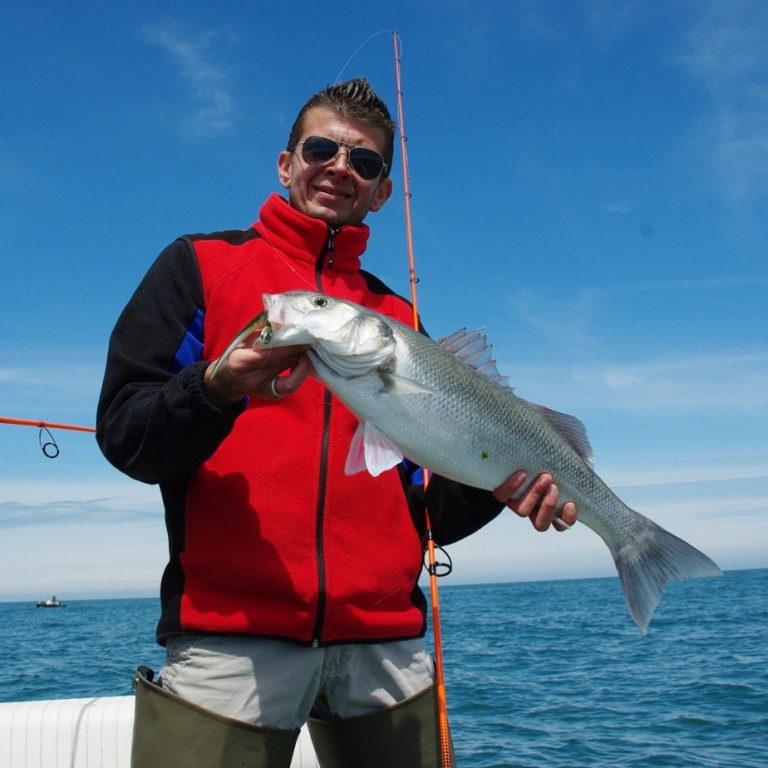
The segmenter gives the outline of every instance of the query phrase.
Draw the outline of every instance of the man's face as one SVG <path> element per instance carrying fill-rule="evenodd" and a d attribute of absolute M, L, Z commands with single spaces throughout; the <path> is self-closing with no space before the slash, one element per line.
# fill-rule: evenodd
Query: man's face
<path fill-rule="evenodd" d="M 343 148 L 332 160 L 320 165 L 308 165 L 302 158 L 301 147 L 297 146 L 294 152 L 283 151 L 278 158 L 278 170 L 280 182 L 289 192 L 290 203 L 295 209 L 335 227 L 361 224 L 369 211 L 378 212 L 392 193 L 391 179 L 380 176 L 372 180 L 365 180 L 356 173 L 349 164 L 347 151 Z M 366 147 L 382 153 L 385 138 L 383 131 L 375 127 L 364 125 L 353 119 L 340 117 L 330 110 L 319 107 L 308 111 L 305 117 L 301 141 L 311 136 L 324 136 L 346 145 Z"/>

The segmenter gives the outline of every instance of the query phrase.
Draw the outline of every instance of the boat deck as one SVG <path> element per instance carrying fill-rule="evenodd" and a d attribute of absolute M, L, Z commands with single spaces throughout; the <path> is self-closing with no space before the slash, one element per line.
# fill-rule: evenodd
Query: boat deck
<path fill-rule="evenodd" d="M 134 715 L 134 696 L 123 696 L 24 702 L 0 703 L 0 765 L 20 768 L 130 768 L 132 734 Z M 320 768 L 307 729 L 302 729 L 293 757 L 291 768 Z"/>

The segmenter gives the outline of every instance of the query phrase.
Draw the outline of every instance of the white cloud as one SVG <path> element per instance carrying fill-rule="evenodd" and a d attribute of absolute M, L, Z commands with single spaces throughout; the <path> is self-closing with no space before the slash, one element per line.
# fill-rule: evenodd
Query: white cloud
<path fill-rule="evenodd" d="M 45 360 L 29 361 L 28 365 L 0 368 L 0 384 L 15 385 L 22 390 L 59 391 L 66 393 L 82 395 L 86 393 L 91 395 L 98 392 L 103 372 L 103 365 L 99 367 L 93 364 L 62 360 L 58 363 L 55 359 L 49 358 Z"/>
<path fill-rule="evenodd" d="M 51 525 L 39 525 L 2 531 L 0 542 L 0 600 L 40 599 L 55 593 L 62 599 L 109 596 L 119 593 L 135 596 L 158 594 L 160 579 L 167 556 L 167 546 L 162 520 L 128 520 L 105 526 L 91 526 L 74 522 Z"/>
<path fill-rule="evenodd" d="M 230 91 L 229 79 L 223 66 L 214 62 L 210 51 L 213 41 L 223 33 L 210 30 L 197 35 L 186 34 L 171 20 L 145 26 L 141 32 L 141 38 L 146 42 L 165 50 L 170 56 L 186 89 L 194 112 L 184 122 L 186 132 L 193 138 L 221 135 L 230 132 L 234 125 L 236 106 Z"/>
<path fill-rule="evenodd" d="M 641 361 L 633 364 L 593 363 L 572 369 L 572 381 L 590 393 L 593 400 L 599 401 L 602 407 L 627 406 L 633 409 L 691 410 L 724 408 L 733 409 L 762 410 L 768 407 L 768 352 L 733 355 L 727 352 L 704 355 L 692 353 Z"/>
<path fill-rule="evenodd" d="M 168 554 L 159 489 L 116 475 L 95 481 L 65 479 L 33 483 L 20 479 L 4 480 L 0 519 L 0 599 L 39 599 L 53 592 L 71 599 L 119 592 L 135 595 L 156 593 Z M 764 544 L 768 537 L 768 479 L 763 468 L 742 466 L 736 474 L 721 466 L 685 468 L 661 465 L 615 470 L 605 477 L 626 503 L 706 552 L 725 569 L 768 566 Z M 535 532 L 528 522 L 507 512 L 476 535 L 448 548 L 456 569 L 445 584 L 611 576 L 616 573 L 609 552 L 598 536 L 581 524 L 563 534 Z M 748 469 L 763 476 L 748 476 Z M 617 584 L 617 603 L 622 600 Z"/>
<path fill-rule="evenodd" d="M 72 480 L 49 479 L 43 475 L 37 482 L 31 482 L 27 479 L 8 479 L 3 482 L 3 498 L 0 502 L 0 527 L 5 529 L 53 523 L 80 523 L 88 525 L 95 525 L 134 520 L 155 519 L 162 523 L 162 505 L 158 487 L 139 483 L 115 472 L 115 480 L 95 479 L 86 475 Z M 111 468 L 106 468 L 107 472 L 112 473 Z"/>
<path fill-rule="evenodd" d="M 768 552 L 764 546 L 768 536 L 768 476 L 736 480 L 732 478 L 700 483 L 651 483 L 635 486 L 613 486 L 620 497 L 636 510 L 703 551 L 725 569 L 768 567 Z M 527 521 L 518 519 L 511 513 L 504 514 L 473 536 L 448 548 L 454 563 L 454 572 L 449 583 L 460 583 L 616 576 L 615 568 L 607 547 L 595 533 L 579 524 L 565 533 L 536 533 Z"/>
<path fill-rule="evenodd" d="M 746 296 L 759 301 L 768 283 L 765 278 L 734 277 L 727 276 L 713 279 L 690 279 L 667 281 L 654 281 L 584 287 L 574 293 L 558 293 L 524 287 L 511 294 L 507 302 L 519 318 L 546 341 L 550 358 L 554 349 L 563 353 L 562 360 L 579 359 L 603 369 L 610 367 L 610 356 L 626 356 L 628 344 L 639 341 L 651 346 L 653 338 L 652 333 L 659 334 L 661 313 L 668 318 L 668 333 L 658 340 L 667 348 L 676 346 L 671 335 L 682 322 L 691 324 L 700 318 L 694 338 L 675 337 L 681 349 L 674 352 L 688 358 L 685 346 L 692 346 L 699 350 L 706 343 L 708 326 L 715 326 L 718 308 L 729 301 L 737 305 L 748 306 Z M 714 348 L 708 354 L 719 362 L 757 362 L 764 357 L 763 351 L 745 349 L 746 342 L 739 336 L 727 347 L 740 350 L 742 357 Z M 504 348 L 504 339 L 495 333 L 491 339 L 501 360 Z M 652 319 L 658 325 L 652 330 L 643 320 L 650 304 L 656 313 Z M 622 317 L 632 317 L 625 334 L 617 333 Z M 625 367 L 621 374 L 636 382 L 638 374 Z M 520 364 L 516 362 L 509 370 L 519 370 Z M 619 382 L 619 370 L 612 372 Z M 701 361 L 696 361 L 693 366 L 701 367 Z M 698 356 L 706 358 L 705 354 L 699 351 Z M 641 359 L 640 366 L 648 365 Z"/>
<path fill-rule="evenodd" d="M 730 331 L 717 325 L 722 306 L 739 307 L 739 297 L 761 296 L 767 281 L 727 277 L 719 280 L 696 280 L 589 287 L 575 293 L 563 295 L 521 289 L 511 298 L 514 311 L 533 332 L 517 332 L 513 338 L 491 334 L 500 373 L 510 375 L 510 382 L 519 396 L 584 418 L 590 431 L 602 421 L 607 431 L 610 414 L 623 411 L 628 422 L 644 414 L 662 425 L 671 416 L 679 426 L 689 419 L 701 438 L 708 424 L 732 422 L 727 435 L 710 430 L 709 439 L 713 440 L 752 431 L 750 424 L 768 410 L 768 349 L 747 325 L 748 334 L 741 333 L 738 322 Z M 685 426 L 675 442 L 685 443 L 691 430 Z M 643 318 L 650 304 L 656 312 L 647 325 Z M 683 320 L 677 320 L 680 307 L 689 307 Z M 527 345 L 521 350 L 521 338 L 527 338 Z"/>
<path fill-rule="evenodd" d="M 0 517 L 0 600 L 40 599 L 54 593 L 65 599 L 106 596 L 122 593 L 131 596 L 158 593 L 161 573 L 168 555 L 161 499 L 157 488 L 138 483 L 115 473 L 115 480 L 93 480 L 85 476 L 78 480 L 48 480 L 43 476 L 37 483 L 19 479 L 4 480 Z"/>
<path fill-rule="evenodd" d="M 679 59 L 681 65 L 701 85 L 709 99 L 710 111 L 701 115 L 699 140 L 708 150 L 721 188 L 734 203 L 768 193 L 768 62 L 764 54 L 768 47 L 768 6 L 762 3 L 736 1 L 728 3 L 715 2 L 700 6 L 705 9 L 687 36 L 686 51 Z"/>

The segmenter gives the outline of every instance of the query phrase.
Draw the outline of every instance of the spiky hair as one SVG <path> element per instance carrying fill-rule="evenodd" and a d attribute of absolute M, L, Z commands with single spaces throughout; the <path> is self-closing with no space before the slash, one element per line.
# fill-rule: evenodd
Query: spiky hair
<path fill-rule="evenodd" d="M 359 77 L 348 81 L 328 86 L 309 98 L 300 111 L 292 127 L 288 140 L 287 151 L 294 151 L 303 134 L 305 117 L 309 110 L 321 107 L 332 111 L 341 117 L 354 119 L 365 125 L 380 129 L 385 137 L 383 155 L 389 171 L 392 164 L 396 126 L 385 103 L 375 92 L 365 78 Z"/>

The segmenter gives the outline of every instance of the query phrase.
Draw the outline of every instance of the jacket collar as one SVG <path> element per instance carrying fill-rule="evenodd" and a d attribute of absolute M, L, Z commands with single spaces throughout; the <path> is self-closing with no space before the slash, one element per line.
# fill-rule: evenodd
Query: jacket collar
<path fill-rule="evenodd" d="M 329 240 L 329 227 L 325 222 L 302 213 L 290 206 L 287 200 L 277 193 L 273 193 L 260 209 L 259 220 L 253 224 L 253 228 L 268 242 L 290 258 L 315 263 L 321 254 L 325 253 Z M 365 251 L 370 230 L 366 224 L 358 226 L 344 226 L 337 230 L 333 240 L 333 255 L 332 269 L 351 272 L 360 270 L 360 257 Z"/>

